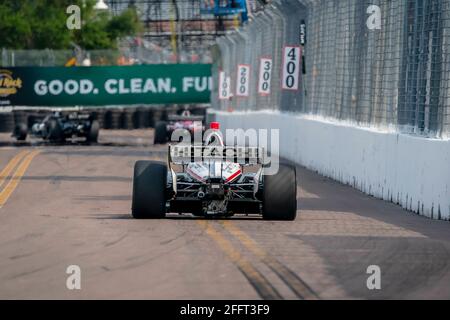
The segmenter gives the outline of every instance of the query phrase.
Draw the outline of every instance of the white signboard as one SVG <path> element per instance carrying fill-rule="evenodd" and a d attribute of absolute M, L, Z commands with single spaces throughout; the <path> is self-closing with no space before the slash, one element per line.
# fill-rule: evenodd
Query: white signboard
<path fill-rule="evenodd" d="M 230 97 L 230 84 L 231 80 L 229 76 L 228 78 L 225 73 L 226 72 L 220 71 L 219 74 L 219 99 L 222 100 L 228 100 Z"/>
<path fill-rule="evenodd" d="M 241 97 L 248 97 L 249 95 L 250 70 L 250 65 L 243 64 L 239 64 L 237 69 L 236 92 L 236 96 Z"/>
<path fill-rule="evenodd" d="M 301 55 L 301 51 L 300 46 L 285 46 L 283 50 L 282 78 L 282 89 L 287 90 L 299 90 L 299 80 Z"/>
<path fill-rule="evenodd" d="M 261 95 L 269 95 L 271 91 L 271 84 L 272 68 L 273 62 L 271 58 L 266 58 L 266 57 L 260 59 L 259 81 L 258 84 L 258 93 Z"/>

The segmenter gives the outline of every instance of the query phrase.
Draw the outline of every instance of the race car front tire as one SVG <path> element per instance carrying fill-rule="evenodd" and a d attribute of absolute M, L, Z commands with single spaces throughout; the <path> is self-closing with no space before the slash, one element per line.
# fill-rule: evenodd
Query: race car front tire
<path fill-rule="evenodd" d="M 295 167 L 287 165 L 281 164 L 278 173 L 274 175 L 268 175 L 264 176 L 264 180 L 262 196 L 263 204 L 263 219 L 268 220 L 291 221 L 295 220 L 297 211 L 297 195 L 296 172 Z"/>
<path fill-rule="evenodd" d="M 98 140 L 99 133 L 100 127 L 99 123 L 97 120 L 93 120 L 91 123 L 91 124 L 87 137 L 87 141 L 96 143 Z"/>
<path fill-rule="evenodd" d="M 154 139 L 154 144 L 164 144 L 166 143 L 168 139 L 167 134 L 168 136 L 167 127 L 167 123 L 163 121 L 159 121 L 161 122 L 157 122 L 155 126 Z"/>
<path fill-rule="evenodd" d="M 28 132 L 28 128 L 26 124 L 24 123 L 20 123 L 16 125 L 14 129 L 13 136 L 19 141 L 25 141 L 27 137 Z"/>
<path fill-rule="evenodd" d="M 167 175 L 168 170 L 166 165 L 163 163 L 152 161 L 139 161 L 135 163 L 134 172 L 132 202 L 132 216 L 137 219 L 160 219 L 165 217 L 166 211 L 166 197 Z"/>

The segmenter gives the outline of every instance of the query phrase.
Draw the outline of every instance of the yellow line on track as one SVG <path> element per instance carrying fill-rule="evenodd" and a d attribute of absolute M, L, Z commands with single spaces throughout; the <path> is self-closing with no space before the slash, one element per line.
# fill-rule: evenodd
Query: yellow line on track
<path fill-rule="evenodd" d="M 318 296 L 313 291 L 301 278 L 258 245 L 252 238 L 230 221 L 221 221 L 222 226 L 235 237 L 248 249 L 279 276 L 279 277 L 299 298 L 311 300 L 317 300 Z"/>
<path fill-rule="evenodd" d="M 281 295 L 277 291 L 268 281 L 248 260 L 244 258 L 238 250 L 234 248 L 230 241 L 225 238 L 219 231 L 212 226 L 210 222 L 202 220 L 197 220 L 201 227 L 205 229 L 206 233 L 217 243 L 222 250 L 241 271 L 248 280 L 263 299 L 267 299 L 271 300 L 278 299 L 282 299 Z"/>
<path fill-rule="evenodd" d="M 0 188 L 1 188 L 6 179 L 7 179 L 13 170 L 17 165 L 30 151 L 21 151 L 11 159 L 5 167 L 0 173 Z"/>
<path fill-rule="evenodd" d="M 13 177 L 9 181 L 5 188 L 0 192 L 0 208 L 5 204 L 18 185 L 32 161 L 34 157 L 40 153 L 39 149 L 27 154 L 27 155 L 18 167 L 14 173 Z"/>

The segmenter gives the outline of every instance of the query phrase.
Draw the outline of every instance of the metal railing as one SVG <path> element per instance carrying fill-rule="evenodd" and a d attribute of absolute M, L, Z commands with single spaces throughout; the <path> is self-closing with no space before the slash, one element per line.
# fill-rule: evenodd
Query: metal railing
<path fill-rule="evenodd" d="M 217 73 L 221 70 L 230 76 L 233 90 L 236 82 L 236 69 L 238 64 L 251 64 L 250 96 L 245 99 L 233 97 L 229 100 L 218 100 L 217 87 L 212 94 L 213 108 L 225 110 L 272 110 L 317 115 L 328 118 L 348 121 L 360 126 L 383 128 L 389 127 L 399 131 L 433 137 L 450 137 L 450 0 L 277 0 L 268 5 L 262 13 L 256 14 L 246 26 L 231 34 L 218 38 L 214 57 L 215 67 L 213 71 L 214 78 L 218 79 Z M 284 45 L 300 45 L 300 24 L 303 19 L 306 23 L 306 43 L 303 47 L 304 70 L 300 73 L 299 91 L 280 90 L 280 70 L 282 62 L 282 49 Z M 273 57 L 273 67 L 270 96 L 257 93 L 260 57 Z M 373 13 L 368 8 L 374 5 L 380 9 L 381 28 L 370 28 L 367 23 Z"/>

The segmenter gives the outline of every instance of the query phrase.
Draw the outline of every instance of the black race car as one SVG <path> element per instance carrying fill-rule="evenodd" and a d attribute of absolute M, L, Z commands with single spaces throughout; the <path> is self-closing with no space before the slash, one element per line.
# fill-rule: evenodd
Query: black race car
<path fill-rule="evenodd" d="M 98 121 L 93 119 L 90 114 L 74 112 L 64 115 L 59 112 L 55 112 L 47 116 L 40 122 L 34 123 L 29 131 L 27 124 L 23 123 L 17 124 L 12 135 L 14 137 L 19 141 L 27 140 L 26 139 L 29 132 L 34 136 L 39 137 L 54 142 L 63 142 L 67 139 L 75 137 L 84 137 L 89 142 L 97 142 L 100 128 Z"/>

